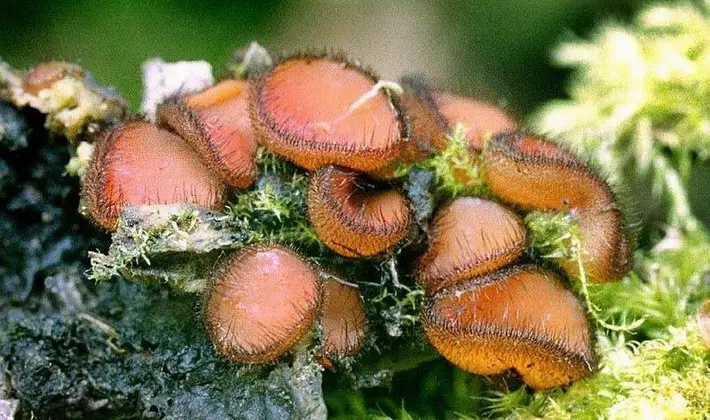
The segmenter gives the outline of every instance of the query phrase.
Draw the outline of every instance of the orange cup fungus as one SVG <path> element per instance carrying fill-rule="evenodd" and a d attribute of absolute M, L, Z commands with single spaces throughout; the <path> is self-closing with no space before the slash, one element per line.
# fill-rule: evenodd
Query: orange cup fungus
<path fill-rule="evenodd" d="M 108 230 L 114 230 L 117 226 L 117 220 L 124 207 L 132 205 L 157 205 L 191 203 L 216 210 L 223 206 L 224 187 L 200 161 L 189 146 L 179 137 L 150 123 L 142 121 L 133 121 L 124 123 L 103 133 L 96 144 L 93 158 L 84 178 L 82 194 L 89 214 L 96 223 Z"/>
<path fill-rule="evenodd" d="M 403 109 L 409 125 L 409 138 L 399 156 L 400 162 L 410 163 L 421 161 L 434 152 L 445 149 L 448 141 L 447 137 L 450 130 L 448 122 L 440 112 L 436 100 L 435 95 L 427 84 L 422 78 L 408 77 L 401 80 L 403 91 L 399 98 L 399 105 Z"/>
<path fill-rule="evenodd" d="M 237 188 L 246 188 L 254 183 L 256 176 L 256 165 L 255 161 L 256 143 L 248 111 L 248 82 L 241 80 L 226 80 L 203 91 L 175 98 L 160 105 L 157 112 L 158 123 L 172 130 L 185 139 L 210 169 L 227 185 Z"/>
<path fill-rule="evenodd" d="M 499 132 L 513 130 L 517 123 L 501 109 L 489 103 L 472 98 L 433 91 L 421 77 L 406 77 L 401 80 L 403 91 L 399 96 L 398 104 L 402 110 L 408 125 L 409 139 L 404 145 L 396 161 L 385 167 L 373 172 L 372 175 L 380 179 L 391 179 L 395 177 L 395 170 L 399 164 L 415 163 L 425 159 L 435 152 L 444 150 L 447 146 L 449 135 L 459 122 L 466 128 L 465 136 L 470 152 L 478 154 L 483 148 L 484 141 Z"/>
<path fill-rule="evenodd" d="M 523 133 L 518 132 L 498 135 L 492 139 L 483 154 L 486 167 L 485 176 L 493 193 L 502 200 L 527 210 L 571 212 L 576 217 L 580 232 L 582 260 L 588 280 L 595 282 L 605 282 L 619 280 L 630 269 L 631 249 L 623 225 L 623 216 L 610 187 L 576 156 L 541 138 Z M 572 277 L 579 277 L 579 269 L 576 261 L 561 261 L 561 266 Z"/>
<path fill-rule="evenodd" d="M 235 254 L 224 263 L 215 277 L 206 297 L 204 312 L 205 327 L 218 353 L 235 362 L 268 363 L 290 350 L 311 328 L 317 317 L 320 298 L 320 283 L 317 275 L 300 256 L 284 247 L 249 247 Z"/>
<path fill-rule="evenodd" d="M 405 126 L 387 90 L 380 88 L 375 77 L 355 64 L 338 57 L 297 55 L 285 59 L 260 76 L 253 79 L 251 89 L 251 113 L 258 140 L 270 150 L 309 170 L 314 170 L 329 164 L 339 165 L 360 171 L 372 171 L 386 166 L 398 156 L 405 140 Z"/>
<path fill-rule="evenodd" d="M 408 203 L 402 193 L 394 189 L 381 191 L 367 186 L 364 176 L 348 169 L 332 166 L 328 166 L 312 174 L 307 199 L 307 207 L 310 220 L 320 240 L 331 249 L 341 255 L 352 258 L 374 256 L 392 248 L 406 236 L 411 226 L 412 219 Z"/>
<path fill-rule="evenodd" d="M 23 79 L 23 90 L 35 96 L 42 90 L 50 88 L 57 82 L 68 76 L 73 76 L 79 78 L 85 76 L 85 71 L 80 67 L 74 64 L 68 62 L 54 61 L 50 61 L 31 68 L 27 73 Z"/>
<path fill-rule="evenodd" d="M 526 383 L 536 390 L 547 389 L 567 384 L 590 374 L 596 365 L 589 326 L 584 309 L 572 292 L 566 289 L 556 275 L 539 267 L 526 265 L 510 267 L 482 277 L 477 277 L 441 291 L 428 300 L 422 319 L 427 336 L 435 348 L 452 363 L 468 371 L 485 375 L 499 374 L 510 369 L 515 369 Z"/>
<path fill-rule="evenodd" d="M 228 79 L 206 90 L 168 100 L 158 108 L 158 122 L 173 132 L 144 121 L 127 122 L 101 135 L 84 181 L 83 197 L 92 218 L 107 230 L 115 229 L 119 215 L 125 206 L 191 203 L 214 209 L 222 207 L 225 185 L 246 189 L 256 180 L 255 142 L 312 172 L 306 202 L 309 219 L 319 239 L 334 252 L 349 258 L 371 257 L 391 250 L 409 234 L 413 219 L 407 198 L 395 187 L 381 188 L 371 183 L 366 173 L 379 177 L 391 177 L 397 164 L 417 162 L 446 147 L 451 129 L 459 122 L 468 127 L 466 138 L 473 154 L 482 150 L 487 183 L 494 196 L 523 210 L 570 212 L 578 221 L 584 267 L 591 282 L 619 280 L 629 268 L 631 249 L 623 227 L 622 215 L 610 187 L 575 156 L 545 139 L 518 132 L 505 132 L 517 124 L 499 108 L 473 99 L 432 91 L 419 79 L 402 79 L 403 93 L 395 99 L 372 74 L 341 58 L 322 55 L 297 55 L 284 59 L 248 82 Z M 564 385 L 590 374 L 596 364 L 589 327 L 583 306 L 556 274 L 533 265 L 514 265 L 528 246 L 528 235 L 520 215 L 495 201 L 461 196 L 442 208 L 431 222 L 428 249 L 414 264 L 414 277 L 427 293 L 421 319 L 430 342 L 448 360 L 467 371 L 491 376 L 514 368 L 531 387 L 541 390 Z M 323 331 L 323 363 L 330 366 L 330 358 L 355 355 L 364 344 L 367 331 L 366 313 L 358 287 L 330 278 L 323 280 L 299 254 L 279 246 L 249 246 L 223 262 L 205 296 L 204 325 L 218 352 L 234 362 L 270 363 L 302 341 L 318 317 Z M 60 62 L 33 69 L 25 78 L 26 90 L 36 93 L 75 69 Z M 564 261 L 561 266 L 571 277 L 579 274 L 576 262 Z M 698 315 L 701 328 L 708 329 L 704 318 Z"/>
<path fill-rule="evenodd" d="M 363 345 L 366 337 L 367 328 L 366 313 L 358 287 L 333 278 L 322 281 L 322 305 L 320 311 L 320 322 L 322 327 L 323 343 L 323 355 L 328 358 L 350 356 L 357 354 Z"/>
<path fill-rule="evenodd" d="M 472 151 L 480 152 L 483 148 L 484 141 L 493 134 L 514 129 L 517 125 L 515 121 L 502 110 L 495 106 L 485 102 L 471 98 L 445 93 L 439 93 L 435 95 L 438 110 L 452 129 L 458 122 L 466 126 L 466 138 Z"/>
<path fill-rule="evenodd" d="M 482 275 L 501 268 L 518 259 L 527 246 L 527 231 L 520 216 L 507 208 L 492 201 L 470 197 L 459 197 L 438 212 L 430 226 L 429 241 L 429 248 L 417 261 L 415 271 L 417 281 L 425 290 L 429 294 L 472 277 Z"/>

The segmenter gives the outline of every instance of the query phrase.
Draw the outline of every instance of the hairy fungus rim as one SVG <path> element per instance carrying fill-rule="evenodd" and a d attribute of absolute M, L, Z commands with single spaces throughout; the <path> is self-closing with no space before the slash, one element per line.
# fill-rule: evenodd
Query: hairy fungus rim
<path fill-rule="evenodd" d="M 107 166 L 107 160 L 116 142 L 120 137 L 123 131 L 134 125 L 146 125 L 153 126 L 159 130 L 164 129 L 140 118 L 132 118 L 105 127 L 95 135 L 97 139 L 91 160 L 82 180 L 81 198 L 85 205 L 89 218 L 104 230 L 110 232 L 117 228 L 119 218 L 123 209 L 117 207 L 116 203 L 108 200 L 103 191 L 108 173 Z M 214 200 L 218 203 L 224 203 L 226 191 L 223 182 L 218 182 L 219 189 L 212 192 Z M 176 135 L 171 132 L 166 130 L 170 135 Z M 180 140 L 185 141 L 179 135 Z"/>
<path fill-rule="evenodd" d="M 483 265 L 507 256 L 505 265 L 512 263 L 520 257 L 525 251 L 530 241 L 529 234 L 521 216 L 511 209 L 501 204 L 494 200 L 475 197 L 461 197 L 448 201 L 438 212 L 444 211 L 460 198 L 476 198 L 487 201 L 499 206 L 504 210 L 515 216 L 515 219 L 522 233 L 522 242 L 513 245 L 508 247 L 499 247 L 492 252 L 487 253 L 484 259 L 469 259 L 465 263 L 443 271 L 439 270 L 432 271 L 427 269 L 433 262 L 436 256 L 429 253 L 429 249 L 416 260 L 414 264 L 415 275 L 418 283 L 424 287 L 429 291 L 435 292 L 443 288 L 453 286 L 462 275 L 477 265 Z M 476 276 L 481 276 L 500 269 L 501 268 L 493 268 L 487 271 L 476 274 Z M 435 214 L 432 224 L 436 224 L 437 217 Z M 432 238 L 430 233 L 429 242 L 431 247 Z M 437 287 L 433 284 L 439 284 Z"/>
<path fill-rule="evenodd" d="M 341 51 L 335 52 L 322 51 L 318 52 L 301 52 L 290 55 L 279 56 L 270 68 L 249 78 L 250 86 L 250 95 L 249 108 L 252 121 L 256 131 L 261 133 L 258 137 L 262 140 L 266 138 L 288 139 L 287 143 L 279 140 L 279 148 L 284 148 L 295 154 L 299 152 L 304 153 L 341 155 L 343 159 L 326 159 L 330 161 L 339 160 L 330 164 L 344 165 L 348 163 L 348 155 L 370 160 L 372 166 L 365 169 L 369 171 L 375 171 L 384 167 L 396 158 L 404 145 L 409 139 L 409 125 L 401 111 L 399 100 L 397 96 L 390 93 L 387 89 L 383 89 L 383 93 L 387 98 L 394 116 L 395 120 L 399 122 L 399 139 L 393 139 L 387 147 L 376 148 L 353 144 L 343 145 L 327 142 L 322 143 L 309 141 L 281 127 L 268 109 L 264 92 L 267 79 L 279 65 L 290 61 L 305 60 L 325 60 L 342 63 L 349 69 L 354 70 L 376 84 L 379 79 L 370 69 L 364 66 L 358 61 L 351 60 Z M 293 161 L 292 157 L 284 156 L 289 160 Z M 316 166 L 321 167 L 328 163 Z"/>
<path fill-rule="evenodd" d="M 454 297 L 461 293 L 463 289 L 471 291 L 487 286 L 525 272 L 536 271 L 546 275 L 545 269 L 533 264 L 520 264 L 509 266 L 486 275 L 472 278 L 466 281 L 440 290 L 428 299 L 422 311 L 422 319 L 425 329 L 431 329 L 439 333 L 452 334 L 457 337 L 475 336 L 485 338 L 508 339 L 506 335 L 497 329 L 485 326 L 454 330 L 452 321 L 438 319 L 431 314 L 438 298 Z M 596 356 L 593 351 L 594 338 L 590 331 L 589 352 L 574 352 L 535 332 L 513 329 L 514 337 L 523 339 L 542 349 L 547 350 L 565 360 L 572 358 L 579 363 L 589 367 L 591 372 L 596 365 Z M 553 281 L 560 281 L 555 274 Z M 583 305 L 580 300 L 579 305 Z"/>
<path fill-rule="evenodd" d="M 278 358 L 287 353 L 312 329 L 318 319 L 322 300 L 322 285 L 314 266 L 301 254 L 289 247 L 281 244 L 253 244 L 236 251 L 226 257 L 219 263 L 206 292 L 203 299 L 202 311 L 203 325 L 216 351 L 223 357 L 235 363 L 250 363 L 263 364 L 275 362 Z M 276 342 L 269 346 L 249 352 L 229 351 L 223 347 L 220 340 L 215 340 L 216 333 L 210 325 L 211 318 L 208 314 L 209 303 L 215 288 L 217 280 L 229 272 L 230 266 L 247 256 L 262 252 L 270 251 L 278 251 L 283 252 L 299 260 L 312 272 L 316 289 L 315 300 L 312 307 L 303 313 L 304 317 L 283 335 L 289 338 L 281 342 Z"/>
<path fill-rule="evenodd" d="M 216 172 L 223 181 L 237 188 L 247 188 L 253 184 L 257 173 L 257 167 L 254 159 L 248 167 L 229 168 L 223 163 L 218 146 L 211 140 L 204 124 L 196 113 L 187 104 L 186 98 L 175 96 L 168 99 L 158 106 L 156 116 L 158 124 L 183 138 L 204 160 L 212 160 L 206 164 L 211 171 Z M 176 131 L 178 126 L 185 126 L 187 130 Z M 178 120 L 183 119 L 184 125 Z M 201 93 L 212 87 L 196 93 Z"/>
<path fill-rule="evenodd" d="M 401 223 L 391 224 L 382 229 L 376 226 L 372 226 L 367 224 L 358 224 L 354 218 L 345 218 L 345 213 L 341 210 L 343 202 L 336 199 L 335 194 L 332 193 L 332 182 L 329 178 L 333 171 L 338 171 L 351 180 L 354 185 L 354 189 L 361 190 L 356 181 L 365 175 L 349 169 L 332 165 L 329 165 L 320 169 L 312 174 L 308 195 L 313 194 L 317 195 L 333 216 L 350 230 L 373 236 L 381 237 L 393 235 L 407 229 L 411 224 L 411 210 L 406 199 L 402 196 L 406 205 L 406 219 L 399 221 Z M 367 194 L 370 192 L 364 191 L 358 191 L 362 194 Z"/>

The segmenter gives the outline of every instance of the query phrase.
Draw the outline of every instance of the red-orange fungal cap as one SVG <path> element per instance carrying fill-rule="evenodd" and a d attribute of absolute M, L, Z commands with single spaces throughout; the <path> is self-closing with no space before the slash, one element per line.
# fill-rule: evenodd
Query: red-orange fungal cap
<path fill-rule="evenodd" d="M 415 77 L 407 77 L 400 80 L 404 91 L 399 97 L 399 105 L 403 112 L 409 125 L 409 138 L 399 158 L 401 161 L 409 163 L 416 162 L 424 159 L 434 152 L 445 149 L 448 141 L 447 137 L 450 127 L 445 117 L 441 114 L 435 98 L 435 94 L 423 78 Z"/>
<path fill-rule="evenodd" d="M 574 155 L 559 146 L 540 137 L 521 132 L 509 132 L 493 136 L 483 154 L 486 181 L 496 195 L 505 201 L 516 204 L 526 210 L 567 211 L 577 208 L 587 208 L 608 204 L 614 201 L 612 191 L 604 181 L 590 170 L 586 164 Z"/>
<path fill-rule="evenodd" d="M 485 168 L 484 174 L 488 185 L 496 196 L 525 210 L 558 211 L 572 211 L 576 216 L 580 230 L 581 247 L 583 263 L 589 280 L 595 282 L 615 281 L 623 277 L 630 268 L 632 250 L 624 228 L 622 212 L 610 187 L 581 160 L 568 151 L 540 137 L 520 132 L 511 132 L 494 136 L 483 153 Z M 561 265 L 570 276 L 579 278 L 579 270 L 576 261 L 562 261 Z"/>
<path fill-rule="evenodd" d="M 148 122 L 142 121 L 133 121 L 124 123 L 103 133 L 96 144 L 93 157 L 83 182 L 82 194 L 89 214 L 96 223 L 108 230 L 115 230 L 119 216 L 124 207 L 132 205 L 158 205 L 191 203 L 212 209 L 220 209 L 224 203 L 224 185 L 213 176 L 181 138 Z"/>
<path fill-rule="evenodd" d="M 248 82 L 240 80 L 225 80 L 203 91 L 172 99 L 158 106 L 157 117 L 158 123 L 172 130 L 186 140 L 210 169 L 227 185 L 237 188 L 247 188 L 255 182 L 257 168 L 255 162 L 256 142 L 248 109 Z"/>
<path fill-rule="evenodd" d="M 385 89 L 376 89 L 377 80 L 373 75 L 343 58 L 324 55 L 296 55 L 282 60 L 268 71 L 251 81 L 250 109 L 258 140 L 271 151 L 285 157 L 305 169 L 312 170 L 331 164 L 339 165 L 361 171 L 372 171 L 386 166 L 398 156 L 406 138 L 406 128 L 395 105 L 394 100 Z"/>
<path fill-rule="evenodd" d="M 367 329 L 366 312 L 359 289 L 355 286 L 333 278 L 330 278 L 322 281 L 322 303 L 320 311 L 320 321 L 323 332 L 323 354 L 329 358 L 333 358 L 356 355 L 363 345 L 366 337 Z"/>
<path fill-rule="evenodd" d="M 473 278 L 464 283 L 442 290 L 427 301 L 422 318 L 425 330 L 430 342 L 444 357 L 457 366 L 470 372 L 483 375 L 494 375 L 514 368 L 529 386 L 538 390 L 563 386 L 590 375 L 596 365 L 596 358 L 593 352 L 592 339 L 584 308 L 574 294 L 565 288 L 561 280 L 553 273 L 531 265 L 507 268 L 482 277 Z"/>
<path fill-rule="evenodd" d="M 395 178 L 398 165 L 415 163 L 424 160 L 433 153 L 445 149 L 448 141 L 449 127 L 444 117 L 439 113 L 433 92 L 422 77 L 410 76 L 400 80 L 403 91 L 398 97 L 397 105 L 403 114 L 404 120 L 407 125 L 408 139 L 404 144 L 396 160 L 385 167 L 369 172 L 370 176 L 382 180 L 390 180 Z"/>
<path fill-rule="evenodd" d="M 204 321 L 207 332 L 218 353 L 234 362 L 243 363 L 269 363 L 290 350 L 312 327 L 317 317 L 320 298 L 320 283 L 317 275 L 301 256 L 287 249 L 273 246 L 266 247 L 252 246 L 227 259 L 217 273 L 207 294 L 204 309 Z"/>
<path fill-rule="evenodd" d="M 472 150 L 481 152 L 485 140 L 492 135 L 505 131 L 515 129 L 517 125 L 515 121 L 501 109 L 489 103 L 471 98 L 445 93 L 436 93 L 435 98 L 439 111 L 452 129 L 459 123 L 463 124 L 466 128 L 466 138 Z"/>
<path fill-rule="evenodd" d="M 80 67 L 72 63 L 59 61 L 50 61 L 39 65 L 32 68 L 28 71 L 23 80 L 23 89 L 27 92 L 33 95 L 37 95 L 41 90 L 51 88 L 53 84 L 69 76 L 80 78 L 85 75 L 85 71 Z"/>
<path fill-rule="evenodd" d="M 428 249 L 415 263 L 416 280 L 430 295 L 441 289 L 475 276 L 483 275 L 501 268 L 518 259 L 527 246 L 527 231 L 520 216 L 511 210 L 493 201 L 472 197 L 459 197 L 437 212 L 431 224 Z"/>
<path fill-rule="evenodd" d="M 409 205 L 403 194 L 394 188 L 383 190 L 365 184 L 366 180 L 364 176 L 348 169 L 331 166 L 327 166 L 312 174 L 307 199 L 307 208 L 310 221 L 319 239 L 328 247 L 340 255 L 353 258 L 371 257 L 389 250 L 404 238 L 410 230 L 412 219 Z"/>

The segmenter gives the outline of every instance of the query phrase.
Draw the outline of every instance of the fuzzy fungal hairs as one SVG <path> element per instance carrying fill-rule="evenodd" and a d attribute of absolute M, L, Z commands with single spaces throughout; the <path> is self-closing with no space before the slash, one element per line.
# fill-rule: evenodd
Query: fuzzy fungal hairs
<path fill-rule="evenodd" d="M 494 271 L 518 259 L 527 246 L 527 231 L 520 216 L 506 207 L 489 200 L 471 197 L 459 197 L 437 212 L 431 225 L 429 236 L 429 249 L 416 261 L 415 270 L 418 283 L 430 294 L 440 289 L 475 276 Z"/>
<path fill-rule="evenodd" d="M 307 200 L 309 218 L 319 238 L 332 250 L 344 256 L 353 258 L 374 256 L 392 248 L 405 237 L 411 227 L 412 219 L 408 203 L 401 192 L 394 189 L 379 190 L 366 184 L 364 176 L 348 169 L 328 166 L 312 174 Z"/>
<path fill-rule="evenodd" d="M 354 355 L 358 353 L 364 343 L 367 332 L 366 312 L 358 286 L 346 283 L 339 279 L 331 277 L 322 281 L 322 304 L 320 312 L 320 321 L 322 329 L 323 355 L 329 358 L 335 358 Z"/>
<path fill-rule="evenodd" d="M 205 327 L 218 352 L 234 362 L 269 363 L 289 350 L 309 331 L 317 317 L 320 298 L 320 283 L 317 275 L 306 261 L 299 255 L 285 248 L 254 246 L 237 253 L 225 261 L 215 277 L 206 297 L 204 316 Z"/>
<path fill-rule="evenodd" d="M 259 141 L 271 151 L 283 156 L 305 169 L 314 170 L 329 164 L 339 165 L 362 171 L 372 171 L 386 166 L 399 154 L 406 137 L 406 127 L 394 102 L 387 90 L 378 88 L 376 77 L 357 65 L 341 58 L 325 55 L 296 55 L 283 60 L 268 71 L 251 81 L 251 96 L 250 107 L 253 121 Z"/>
<path fill-rule="evenodd" d="M 255 160 L 256 142 L 248 112 L 248 83 L 242 80 L 225 80 L 203 91 L 170 99 L 158 107 L 157 116 L 158 123 L 175 132 L 188 142 L 205 164 L 226 184 L 235 188 L 247 188 L 255 182 L 257 169 Z"/>
<path fill-rule="evenodd" d="M 482 277 L 475 278 L 439 292 L 429 299 L 423 313 L 423 324 L 429 340 L 440 353 L 454 364 L 468 371 L 486 375 L 498 374 L 514 368 L 526 383 L 535 389 L 547 389 L 568 384 L 590 374 L 596 366 L 596 358 L 593 352 L 590 330 L 584 309 L 573 293 L 565 288 L 561 280 L 554 274 L 535 266 L 513 266 Z"/>
<path fill-rule="evenodd" d="M 108 130 L 101 135 L 96 145 L 93 158 L 83 181 L 82 194 L 90 217 L 98 224 L 108 230 L 115 230 L 119 216 L 124 208 L 131 205 L 157 205 L 191 203 L 213 209 L 221 209 L 224 203 L 224 186 L 195 155 L 190 147 L 179 137 L 150 123 L 142 121 L 130 121 Z"/>
<path fill-rule="evenodd" d="M 625 231 L 622 212 L 610 187 L 583 162 L 571 153 L 541 138 L 520 132 L 511 132 L 495 136 L 483 153 L 486 179 L 493 193 L 502 200 L 514 205 L 523 210 L 572 212 L 578 222 L 580 233 L 580 252 L 587 278 L 594 282 L 617 281 L 629 271 L 631 262 L 631 247 Z M 579 277 L 580 273 L 577 261 L 561 261 L 562 268 L 572 277 Z"/>

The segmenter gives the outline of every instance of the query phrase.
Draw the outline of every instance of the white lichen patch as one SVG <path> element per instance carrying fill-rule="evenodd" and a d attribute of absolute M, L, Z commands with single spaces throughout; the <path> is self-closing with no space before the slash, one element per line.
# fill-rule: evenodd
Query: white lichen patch
<path fill-rule="evenodd" d="M 204 61 L 183 61 L 172 63 L 168 63 L 158 58 L 154 58 L 145 62 L 142 67 L 144 88 L 141 109 L 147 118 L 154 122 L 157 106 L 167 99 L 177 95 L 202 90 L 214 84 L 211 65 Z"/>

